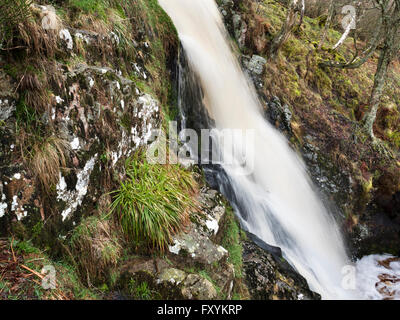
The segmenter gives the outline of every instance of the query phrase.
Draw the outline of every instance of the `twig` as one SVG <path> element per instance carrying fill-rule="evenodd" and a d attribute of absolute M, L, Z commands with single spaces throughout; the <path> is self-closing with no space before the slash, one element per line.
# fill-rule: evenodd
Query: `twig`
<path fill-rule="evenodd" d="M 21 264 L 20 266 L 30 272 L 34 274 L 40 278 L 41 279 L 45 278 L 44 277 L 43 275 L 39 273 L 34 270 L 31 269 L 26 266 Z"/>
<path fill-rule="evenodd" d="M 14 237 L 13 236 L 11 243 L 11 249 L 13 257 L 14 262 L 17 262 L 16 259 L 13 248 Z"/>
<path fill-rule="evenodd" d="M 14 92 L 14 95 L 16 93 L 24 78 L 25 78 L 26 72 L 27 69 L 26 69 L 23 76 L 21 78 Z"/>
<path fill-rule="evenodd" d="M 28 261 L 25 261 L 25 263 L 30 263 L 35 261 L 46 260 L 43 258 L 34 258 L 36 259 L 32 259 Z"/>

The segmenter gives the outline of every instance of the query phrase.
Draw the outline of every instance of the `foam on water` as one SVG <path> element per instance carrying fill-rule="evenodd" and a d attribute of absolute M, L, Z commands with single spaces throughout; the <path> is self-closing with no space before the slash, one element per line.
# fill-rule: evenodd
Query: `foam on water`
<path fill-rule="evenodd" d="M 389 255 L 371 255 L 369 256 L 365 256 L 356 263 L 356 287 L 362 297 L 359 298 L 376 300 L 387 299 L 391 299 L 400 300 L 400 259 Z"/>

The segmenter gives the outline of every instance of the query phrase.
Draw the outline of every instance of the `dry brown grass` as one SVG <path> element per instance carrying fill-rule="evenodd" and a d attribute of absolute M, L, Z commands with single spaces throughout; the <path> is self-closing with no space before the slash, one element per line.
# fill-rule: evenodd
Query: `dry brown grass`
<path fill-rule="evenodd" d="M 67 159 L 70 152 L 70 146 L 68 142 L 59 138 L 52 136 L 42 143 L 38 143 L 33 146 L 32 157 L 29 162 L 29 166 L 32 171 L 34 176 L 41 184 L 44 189 L 48 192 L 52 189 L 50 188 L 58 182 L 60 170 L 67 167 Z"/>
<path fill-rule="evenodd" d="M 36 74 L 32 73 L 26 73 L 21 79 L 19 91 L 23 94 L 25 99 L 25 103 L 29 106 L 40 113 L 48 110 L 51 103 L 51 99 L 49 94 L 46 90 L 47 84 L 47 78 L 40 80 Z"/>
<path fill-rule="evenodd" d="M 31 5 L 26 9 L 27 13 L 26 15 L 10 23 L 8 35 L 4 42 L 4 50 L 9 51 L 12 53 L 16 50 L 19 51 L 24 51 L 28 57 L 33 55 L 45 57 L 53 57 L 58 49 L 57 44 L 59 30 L 62 28 L 62 23 L 54 11 L 43 11 Z M 54 22 L 51 29 L 47 29 L 43 28 L 42 23 L 44 16 L 51 16 Z"/>

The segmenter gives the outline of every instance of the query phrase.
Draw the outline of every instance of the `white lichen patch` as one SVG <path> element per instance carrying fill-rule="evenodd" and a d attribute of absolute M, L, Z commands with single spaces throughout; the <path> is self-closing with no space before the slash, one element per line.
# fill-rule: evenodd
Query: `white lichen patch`
<path fill-rule="evenodd" d="M 224 255 L 228 254 L 228 252 L 224 247 L 220 246 L 218 246 L 217 251 L 223 254 Z"/>
<path fill-rule="evenodd" d="M 70 143 L 72 150 L 78 150 L 80 149 L 80 145 L 79 138 L 75 137 L 71 143 Z"/>
<path fill-rule="evenodd" d="M 94 168 L 98 156 L 97 154 L 87 162 L 85 166 L 82 170 L 78 172 L 77 177 L 77 182 L 74 190 L 72 191 L 68 190 L 66 182 L 64 177 L 60 173 L 60 177 L 59 182 L 56 187 L 57 193 L 57 200 L 65 201 L 66 205 L 66 209 L 62 213 L 62 220 L 65 221 L 70 215 L 76 211 L 78 207 L 82 204 L 83 200 L 87 193 L 91 174 Z"/>
<path fill-rule="evenodd" d="M 137 116 L 138 118 L 145 119 L 149 117 L 154 113 L 159 111 L 159 109 L 158 102 L 154 99 L 148 94 L 145 94 L 138 98 L 138 102 L 141 107 L 138 111 Z"/>
<path fill-rule="evenodd" d="M 219 228 L 218 221 L 210 217 L 211 219 L 206 221 L 206 225 L 209 230 L 213 231 L 213 232 L 215 236 L 218 232 Z"/>
<path fill-rule="evenodd" d="M 4 216 L 8 206 L 7 203 L 1 202 L 0 203 L 0 218 Z"/>
<path fill-rule="evenodd" d="M 15 175 L 14 173 L 13 179 L 20 180 L 21 178 L 21 174 L 20 173 L 16 173 Z"/>
<path fill-rule="evenodd" d="M 136 75 L 141 77 L 146 80 L 147 79 L 147 75 L 145 71 L 138 65 L 136 63 L 132 63 L 132 64 L 135 69 L 135 71 Z"/>
<path fill-rule="evenodd" d="M 95 82 L 95 80 L 91 77 L 88 78 L 89 86 L 91 88 L 94 86 Z"/>
<path fill-rule="evenodd" d="M 11 212 L 13 212 L 16 214 L 18 221 L 22 220 L 23 218 L 27 216 L 27 212 L 23 207 L 23 206 L 19 204 L 19 200 L 17 195 L 14 195 L 12 199 L 11 208 Z"/>
<path fill-rule="evenodd" d="M 78 32 L 76 32 L 74 36 L 76 37 L 74 38 L 81 40 L 85 41 L 85 42 L 87 45 L 91 43 L 91 38 L 87 35 L 83 35 L 82 33 Z"/>
<path fill-rule="evenodd" d="M 0 181 L 0 192 L 1 196 L 0 209 L 0 218 L 4 216 L 6 212 L 8 206 L 6 202 L 5 203 L 6 198 L 5 194 L 3 192 L 3 185 Z"/>
<path fill-rule="evenodd" d="M 56 99 L 56 103 L 59 104 L 63 103 L 64 102 L 64 98 L 63 100 L 60 96 L 56 96 L 55 99 Z"/>
<path fill-rule="evenodd" d="M 121 44 L 120 43 L 120 39 L 118 35 L 116 33 L 112 32 L 110 34 L 110 38 L 111 38 L 113 43 L 117 45 Z"/>
<path fill-rule="evenodd" d="M 131 128 L 130 132 L 123 131 L 122 136 L 118 145 L 118 150 L 111 152 L 112 164 L 114 167 L 120 158 L 124 156 L 130 156 L 132 152 L 140 146 L 145 145 L 149 142 L 153 132 L 154 119 L 156 118 L 159 110 L 159 106 L 157 101 L 153 99 L 150 95 L 146 94 L 138 98 L 134 113 L 134 117 L 140 119 L 142 129 L 141 130 L 136 126 Z M 125 106 L 125 102 L 121 101 L 122 109 Z"/>
<path fill-rule="evenodd" d="M 72 50 L 73 48 L 73 40 L 71 35 L 68 29 L 61 29 L 59 33 L 60 38 L 66 42 L 67 48 L 67 49 Z"/>
<path fill-rule="evenodd" d="M 175 239 L 174 244 L 173 246 L 169 246 L 169 251 L 174 254 L 178 255 L 181 250 L 182 246 L 182 245 L 179 240 Z"/>

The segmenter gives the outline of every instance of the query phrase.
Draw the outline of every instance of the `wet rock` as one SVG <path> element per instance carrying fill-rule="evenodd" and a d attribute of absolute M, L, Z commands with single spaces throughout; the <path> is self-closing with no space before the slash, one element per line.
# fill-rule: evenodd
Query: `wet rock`
<path fill-rule="evenodd" d="M 245 47 L 246 35 L 248 28 L 246 22 L 242 20 L 241 16 L 236 13 L 232 15 L 232 20 L 234 31 L 235 38 L 238 44 L 240 49 L 242 49 Z M 262 69 L 261 72 L 262 74 Z"/>
<path fill-rule="evenodd" d="M 352 185 L 352 180 L 350 174 L 345 170 L 340 170 L 340 168 L 335 167 L 314 141 L 313 137 L 309 136 L 305 136 L 302 151 L 303 157 L 307 166 L 308 170 L 313 181 L 321 191 L 321 196 L 326 205 L 332 207 L 330 203 L 333 199 L 343 212 L 344 212 L 353 194 Z M 341 217 L 343 216 L 342 212 L 336 211 L 335 214 L 336 217 Z"/>
<path fill-rule="evenodd" d="M 267 102 L 266 116 L 272 124 L 278 127 L 281 131 L 285 132 L 289 135 L 292 135 L 291 123 L 292 119 L 292 113 L 289 106 L 286 104 L 283 105 L 278 97 L 274 96 L 271 100 Z"/>
<path fill-rule="evenodd" d="M 264 71 L 265 64 L 267 63 L 266 59 L 262 57 L 257 55 L 253 55 L 250 60 L 247 64 L 247 68 L 250 72 L 255 74 L 257 75 L 261 75 Z"/>
<path fill-rule="evenodd" d="M 320 299 L 320 296 L 310 290 L 305 279 L 294 270 L 283 258 L 272 254 L 262 249 L 255 244 L 247 241 L 243 245 L 243 259 L 246 282 L 252 299 L 259 300 L 311 300 Z"/>

